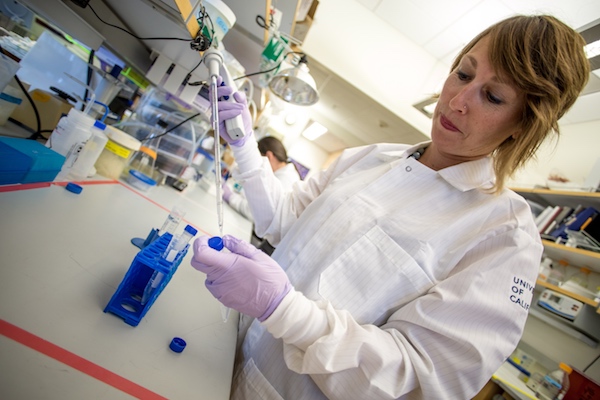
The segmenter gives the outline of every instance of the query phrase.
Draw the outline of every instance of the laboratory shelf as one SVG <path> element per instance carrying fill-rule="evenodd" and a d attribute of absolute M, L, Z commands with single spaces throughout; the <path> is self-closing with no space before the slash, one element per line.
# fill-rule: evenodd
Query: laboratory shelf
<path fill-rule="evenodd" d="M 512 190 L 529 200 L 537 203 L 543 206 L 552 206 L 557 205 L 575 208 L 581 205 L 587 207 L 593 207 L 600 210 L 600 192 L 589 192 L 577 191 L 557 190 L 537 188 L 512 188 Z M 544 247 L 544 251 L 547 256 L 555 260 L 565 260 L 572 266 L 588 268 L 597 273 L 600 273 L 600 253 L 585 249 L 572 247 L 546 240 L 542 240 Z"/>
<path fill-rule="evenodd" d="M 581 302 L 589 305 L 595 308 L 597 308 L 600 304 L 599 302 L 589 298 L 569 291 L 540 279 L 537 279 L 536 284 L 538 285 L 566 295 Z M 597 311 L 600 313 L 600 310 Z"/>

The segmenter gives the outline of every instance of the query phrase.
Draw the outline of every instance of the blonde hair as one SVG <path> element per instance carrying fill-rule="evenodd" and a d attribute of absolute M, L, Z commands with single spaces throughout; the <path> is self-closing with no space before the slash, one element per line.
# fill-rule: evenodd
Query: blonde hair
<path fill-rule="evenodd" d="M 507 76 L 525 95 L 525 105 L 522 115 L 519 134 L 504 141 L 493 153 L 496 182 L 492 191 L 497 192 L 502 190 L 507 179 L 534 157 L 537 150 L 546 137 L 552 133 L 559 134 L 558 121 L 575 102 L 589 78 L 590 66 L 584 52 L 585 40 L 575 31 L 554 17 L 546 15 L 526 16 L 519 15 L 505 19 L 493 25 L 474 38 L 459 54 L 452 65 L 452 70 L 456 69 L 463 56 L 472 49 L 484 36 L 490 38 L 489 58 L 497 73 Z"/>

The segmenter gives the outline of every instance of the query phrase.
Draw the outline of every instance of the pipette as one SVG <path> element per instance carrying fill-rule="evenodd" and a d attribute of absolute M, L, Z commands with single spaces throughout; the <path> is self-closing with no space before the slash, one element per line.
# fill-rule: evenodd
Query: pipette
<path fill-rule="evenodd" d="M 212 121 L 214 136 L 214 168 L 215 174 L 216 196 L 216 201 L 218 218 L 219 232 L 221 237 L 223 234 L 223 211 L 222 184 L 222 180 L 220 158 L 220 137 L 218 115 L 217 81 L 217 76 L 212 75 L 211 78 L 211 105 Z"/>
<path fill-rule="evenodd" d="M 221 75 L 224 85 L 233 86 L 233 81 L 227 69 L 223 64 L 223 57 L 220 51 L 214 48 L 209 48 L 204 55 L 204 61 L 209 73 L 211 98 L 210 97 L 211 109 L 212 125 L 214 133 L 215 173 L 216 195 L 219 231 L 221 237 L 223 234 L 223 211 L 222 184 L 220 152 L 220 137 L 218 115 L 218 98 L 217 94 L 218 78 Z M 244 131 L 244 127 L 241 115 L 225 121 L 228 135 L 234 140 L 240 139 L 245 135 Z M 229 101 L 235 101 L 230 98 Z"/>

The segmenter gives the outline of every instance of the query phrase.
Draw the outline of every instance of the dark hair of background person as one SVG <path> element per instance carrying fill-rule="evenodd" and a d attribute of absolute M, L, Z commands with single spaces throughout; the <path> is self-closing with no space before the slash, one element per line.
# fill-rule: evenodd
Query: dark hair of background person
<path fill-rule="evenodd" d="M 258 148 L 262 156 L 266 156 L 267 151 L 271 151 L 277 160 L 281 162 L 288 162 L 287 152 L 283 144 L 280 140 L 272 136 L 268 136 L 263 138 L 258 141 Z"/>

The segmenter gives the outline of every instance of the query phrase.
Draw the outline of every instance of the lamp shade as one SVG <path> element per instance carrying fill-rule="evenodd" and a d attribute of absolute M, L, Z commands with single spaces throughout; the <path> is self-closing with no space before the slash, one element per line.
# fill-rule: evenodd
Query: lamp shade
<path fill-rule="evenodd" d="M 296 105 L 307 106 L 315 104 L 319 99 L 319 95 L 316 88 L 316 84 L 314 79 L 310 74 L 305 62 L 301 62 L 298 66 L 280 71 L 269 82 L 269 88 L 275 95 L 287 102 Z"/>

